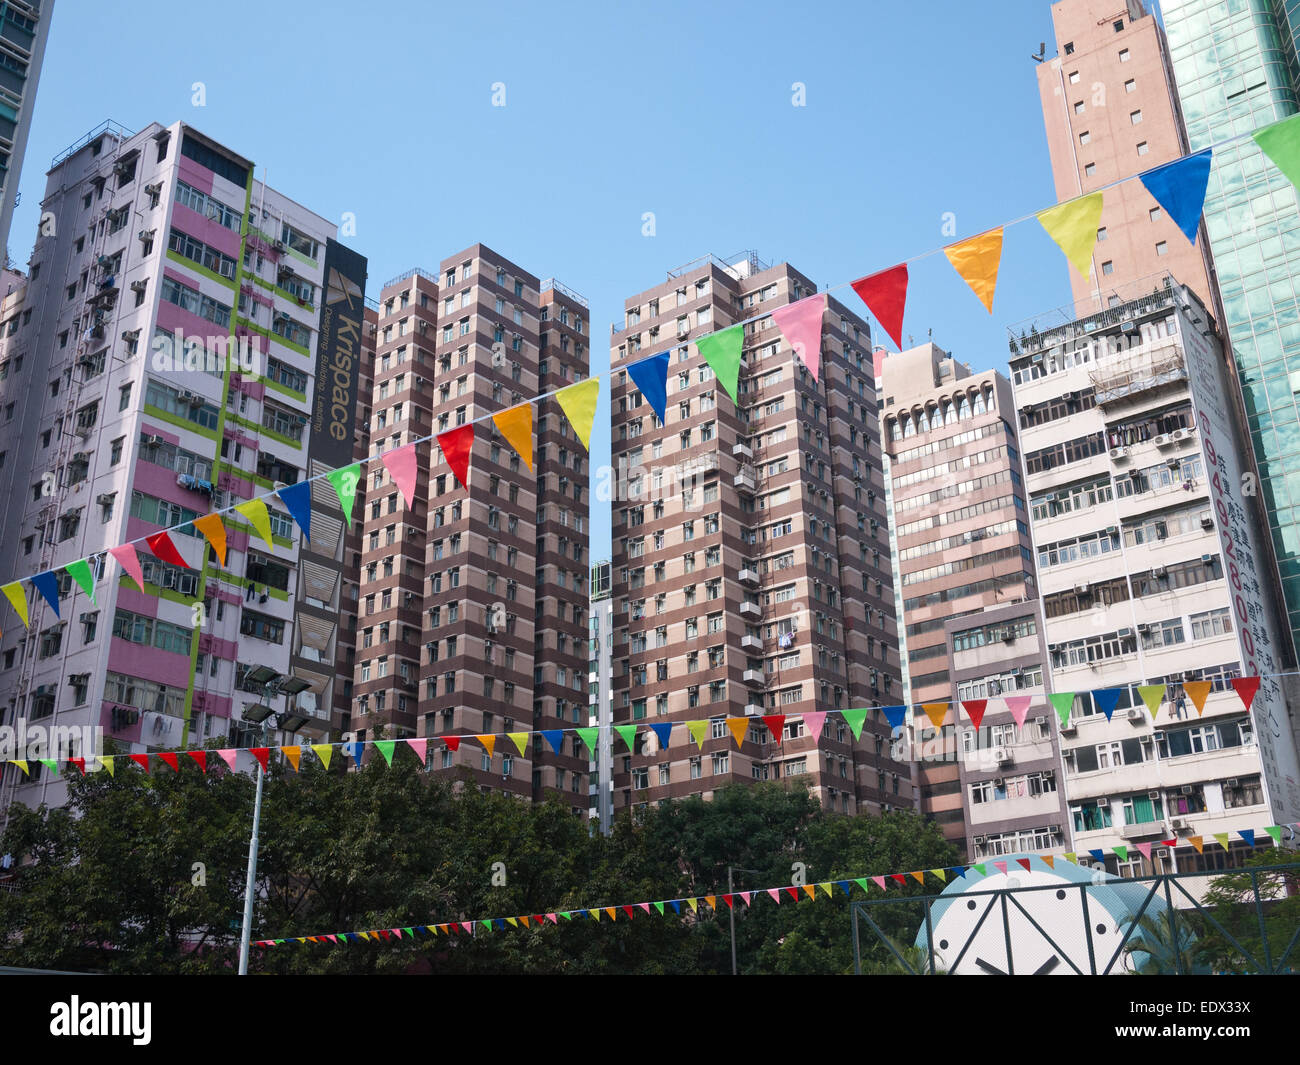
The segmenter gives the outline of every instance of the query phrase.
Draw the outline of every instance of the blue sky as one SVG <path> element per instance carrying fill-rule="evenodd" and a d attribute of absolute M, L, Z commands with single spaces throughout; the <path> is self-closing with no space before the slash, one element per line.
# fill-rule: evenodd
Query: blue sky
<path fill-rule="evenodd" d="M 1049 1 L 812 4 L 769 3 L 541 4 L 241 3 L 186 6 L 143 0 L 124 5 L 57 0 L 10 241 L 11 255 L 22 264 L 29 256 L 50 159 L 108 117 L 131 129 L 184 119 L 264 167 L 271 185 L 328 218 L 356 214 L 354 247 L 369 257 L 371 295 L 390 277 L 482 241 L 539 276 L 553 276 L 590 300 L 594 373 L 608 367 L 608 332 L 626 297 L 663 281 L 667 270 L 703 255 L 754 249 L 768 262 L 789 261 L 825 288 L 941 246 L 944 212 L 954 212 L 959 238 L 1052 204 L 1054 198 L 1031 53 L 1051 35 Z M 1006 326 L 1070 300 L 1065 261 L 1036 222 L 1008 229 L 996 304 L 990 317 L 939 254 L 913 266 L 905 334 L 934 340 L 977 370 L 1006 366 Z M 593 558 L 609 553 L 609 517 L 598 504 L 592 512 Z M 609 460 L 608 406 L 602 402 L 592 449 L 593 466 Z M 794 82 L 806 85 L 806 107 L 791 106 Z M 193 83 L 205 83 L 206 106 L 191 105 Z M 642 236 L 643 213 L 655 213 L 655 237 Z M 491 106 L 495 82 L 505 85 L 506 107 Z"/>

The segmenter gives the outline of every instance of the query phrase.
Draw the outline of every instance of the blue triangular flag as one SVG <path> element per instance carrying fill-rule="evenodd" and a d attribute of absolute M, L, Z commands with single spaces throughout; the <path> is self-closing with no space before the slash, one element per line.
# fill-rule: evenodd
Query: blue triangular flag
<path fill-rule="evenodd" d="M 1155 168 L 1139 175 L 1144 186 L 1168 213 L 1190 242 L 1194 244 L 1205 199 L 1211 165 L 1212 149 L 1208 149 Z"/>
<path fill-rule="evenodd" d="M 60 614 L 58 599 L 58 579 L 53 571 L 47 571 L 30 577 L 31 583 L 42 595 L 52 608 L 57 618 Z"/>
<path fill-rule="evenodd" d="M 906 717 L 906 706 L 901 705 L 899 706 L 887 706 L 882 708 L 891 729 L 899 728 L 904 724 Z"/>
<path fill-rule="evenodd" d="M 1239 830 L 1239 834 L 1247 843 L 1252 849 L 1255 845 L 1255 834 L 1254 830 Z"/>
<path fill-rule="evenodd" d="M 1121 689 L 1095 689 L 1092 693 L 1096 705 L 1105 715 L 1108 721 L 1110 721 L 1117 704 Z"/>
<path fill-rule="evenodd" d="M 553 750 L 556 754 L 562 754 L 561 748 L 563 741 L 563 729 L 554 729 L 552 730 L 542 730 L 541 734 L 551 746 Z"/>
<path fill-rule="evenodd" d="M 361 741 L 355 741 L 350 743 L 342 744 L 344 752 L 350 756 L 357 765 L 361 764 L 362 755 L 365 744 Z"/>
<path fill-rule="evenodd" d="M 948 871 L 955 874 L 960 877 L 964 878 L 966 870 L 966 868 L 961 866 L 956 867 L 949 867 Z"/>
<path fill-rule="evenodd" d="M 1104 863 L 1104 851 L 1101 849 L 1091 849 L 1089 852 L 1096 861 L 1100 863 Z"/>
<path fill-rule="evenodd" d="M 310 503 L 311 483 L 304 481 L 279 489 L 277 493 L 288 509 L 292 517 L 302 530 L 305 541 L 310 542 L 311 502 Z"/>
<path fill-rule="evenodd" d="M 630 364 L 627 368 L 628 374 L 654 410 L 661 424 L 665 423 L 666 394 L 666 381 L 669 364 L 669 352 L 662 352 Z"/>
<path fill-rule="evenodd" d="M 589 911 L 585 909 L 573 911 L 573 915 L 577 917 L 589 917 Z"/>
<path fill-rule="evenodd" d="M 675 913 L 679 915 L 681 914 L 680 901 L 678 900 L 671 900 L 670 904 L 673 908 Z"/>
<path fill-rule="evenodd" d="M 494 925 L 497 930 L 503 930 L 505 927 L 505 923 L 504 919 L 497 919 L 494 921 Z"/>
<path fill-rule="evenodd" d="M 835 881 L 836 885 L 841 887 L 846 895 L 850 895 L 850 882 L 843 880 L 839 881 Z"/>
<path fill-rule="evenodd" d="M 672 723 L 659 723 L 650 725 L 657 737 L 660 748 L 667 748 L 669 744 L 672 726 Z"/>

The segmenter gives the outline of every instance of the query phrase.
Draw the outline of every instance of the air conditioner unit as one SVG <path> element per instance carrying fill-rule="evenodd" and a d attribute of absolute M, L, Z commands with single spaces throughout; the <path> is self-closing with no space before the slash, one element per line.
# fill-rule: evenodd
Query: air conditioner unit
<path fill-rule="evenodd" d="M 1090 590 L 1090 585 L 1083 583 L 1074 585 L 1074 592 L 1078 595 L 1088 595 Z"/>
<path fill-rule="evenodd" d="M 994 778 L 991 783 L 996 787 L 1004 787 L 1005 783 L 1005 778 Z"/>
<path fill-rule="evenodd" d="M 1045 716 L 1039 716 L 1034 719 L 1034 723 L 1038 728 L 1044 729 L 1048 727 L 1048 718 Z"/>
<path fill-rule="evenodd" d="M 1179 429 L 1172 432 L 1170 436 L 1173 441 L 1180 441 L 1186 438 L 1188 434 L 1186 430 L 1182 429 Z"/>
<path fill-rule="evenodd" d="M 1117 461 L 1127 456 L 1128 454 L 1128 448 L 1117 447 L 1109 449 L 1109 457 L 1113 460 Z"/>
<path fill-rule="evenodd" d="M 96 503 L 102 506 L 107 505 L 113 502 L 115 498 L 115 493 L 102 493 L 97 496 Z"/>
<path fill-rule="evenodd" d="M 1185 831 L 1188 827 L 1188 823 L 1186 819 L 1182 818 L 1170 818 L 1170 827 L 1172 831 Z"/>
<path fill-rule="evenodd" d="M 1167 571 L 1165 566 L 1161 565 L 1153 567 L 1151 571 L 1153 577 L 1161 577 L 1165 576 Z"/>
<path fill-rule="evenodd" d="M 138 340 L 141 332 L 139 329 L 123 331 L 122 338 L 125 340 L 130 341 L 134 341 Z"/>
<path fill-rule="evenodd" d="M 1186 795 L 1192 794 L 1193 790 L 1192 785 L 1184 785 L 1180 787 L 1181 794 Z"/>
<path fill-rule="evenodd" d="M 1161 859 L 1168 860 L 1170 856 L 1170 848 L 1164 847 L 1161 848 L 1157 848 L 1155 852 L 1156 857 Z"/>
<path fill-rule="evenodd" d="M 1208 530 L 1213 529 L 1214 525 L 1213 518 L 1209 515 L 1205 515 L 1201 517 L 1200 522 L 1202 528 Z"/>
<path fill-rule="evenodd" d="M 1002 630 L 1001 635 L 1002 640 L 1009 643 L 1014 641 L 1016 638 L 1015 630 L 1009 628 Z"/>
<path fill-rule="evenodd" d="M 986 841 L 986 836 L 974 836 L 974 842 L 976 846 L 984 845 Z"/>
<path fill-rule="evenodd" d="M 1154 437 L 1154 442 L 1157 447 L 1164 447 L 1169 446 L 1172 442 L 1171 437 L 1166 434 L 1159 434 Z"/>
<path fill-rule="evenodd" d="M 1239 778 L 1228 778 L 1225 782 L 1227 787 L 1231 788 L 1235 788 L 1239 787 Z"/>
<path fill-rule="evenodd" d="M 1073 719 L 1071 719 L 1065 724 L 1060 727 L 1060 734 L 1064 736 L 1073 736 L 1077 734 L 1077 725 Z"/>
<path fill-rule="evenodd" d="M 1142 710 L 1137 708 L 1130 708 L 1127 712 L 1127 717 L 1130 722 L 1141 723 L 1144 719 L 1144 714 Z"/>
<path fill-rule="evenodd" d="M 1201 562 L 1207 565 L 1213 562 L 1213 558 L 1212 554 L 1208 553 L 1204 553 L 1201 557 Z"/>

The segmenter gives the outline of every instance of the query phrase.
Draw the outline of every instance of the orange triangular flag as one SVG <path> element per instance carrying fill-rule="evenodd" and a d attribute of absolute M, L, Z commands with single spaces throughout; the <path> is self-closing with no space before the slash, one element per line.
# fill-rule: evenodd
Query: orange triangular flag
<path fill-rule="evenodd" d="M 496 735 L 478 735 L 476 738 L 488 753 L 490 758 L 494 755 L 494 750 Z"/>
<path fill-rule="evenodd" d="M 709 895 L 704 897 L 708 903 L 710 907 L 715 910 L 717 909 L 716 902 L 716 895 Z"/>
<path fill-rule="evenodd" d="M 1182 687 L 1197 709 L 1198 715 L 1202 714 L 1207 697 L 1212 688 L 1212 681 L 1184 681 Z"/>
<path fill-rule="evenodd" d="M 612 920 L 616 920 L 616 911 L 614 907 L 607 907 L 604 911 L 607 916 Z"/>
<path fill-rule="evenodd" d="M 742 743 L 749 723 L 748 718 L 741 717 L 730 717 L 726 719 L 727 727 L 731 732 L 738 748 Z"/>
<path fill-rule="evenodd" d="M 923 703 L 924 711 L 936 730 L 940 728 L 946 717 L 948 708 L 948 704 L 944 702 Z"/>
<path fill-rule="evenodd" d="M 285 746 L 281 748 L 282 752 L 290 763 L 294 771 L 298 771 L 301 757 L 301 746 L 295 745 L 293 746 Z"/>
<path fill-rule="evenodd" d="M 222 567 L 226 566 L 227 546 L 227 538 L 223 523 L 219 514 L 213 513 L 192 520 L 191 525 L 200 531 L 212 546 Z"/>
<path fill-rule="evenodd" d="M 1003 239 L 1003 231 L 1000 227 L 944 248 L 945 253 L 954 268 L 991 313 L 999 268 Z"/>
<path fill-rule="evenodd" d="M 924 875 L 923 871 L 911 871 L 908 875 L 912 876 L 920 884 L 924 885 Z"/>
<path fill-rule="evenodd" d="M 1050 867 L 1048 868 L 1054 869 L 1054 856 L 1050 855 L 1040 855 L 1041 860 Z"/>
<path fill-rule="evenodd" d="M 501 434 L 520 456 L 531 471 L 533 467 L 533 407 L 531 403 L 524 403 L 493 415 L 492 419 Z"/>
<path fill-rule="evenodd" d="M 1192 844 L 1198 853 L 1203 853 L 1203 838 L 1200 836 L 1188 836 L 1188 842 Z"/>

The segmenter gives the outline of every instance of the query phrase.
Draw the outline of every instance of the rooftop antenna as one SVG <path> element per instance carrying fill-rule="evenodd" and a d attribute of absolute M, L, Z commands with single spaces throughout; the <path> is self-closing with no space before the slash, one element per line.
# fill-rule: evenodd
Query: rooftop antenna
<path fill-rule="evenodd" d="M 1030 56 L 1034 61 L 1040 63 L 1045 60 L 1045 42 L 1041 42 L 1039 50 L 1037 54 Z"/>

